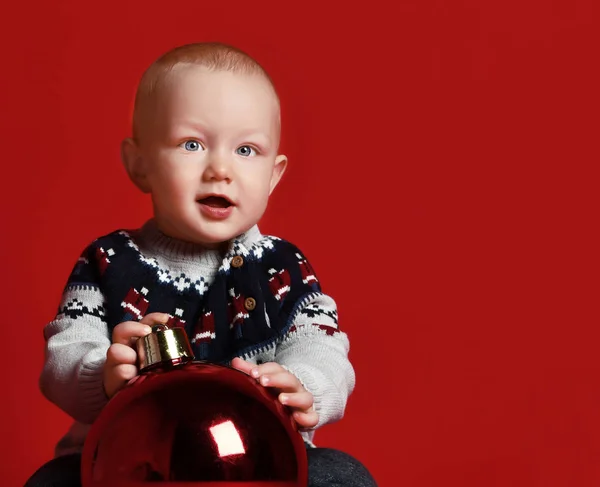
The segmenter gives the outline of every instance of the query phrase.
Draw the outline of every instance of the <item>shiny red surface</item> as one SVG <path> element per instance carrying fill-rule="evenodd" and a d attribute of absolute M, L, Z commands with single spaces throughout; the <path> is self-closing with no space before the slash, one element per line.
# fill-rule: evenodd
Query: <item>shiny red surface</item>
<path fill-rule="evenodd" d="M 82 467 L 82 487 L 132 486 L 149 482 L 167 485 L 176 481 L 178 486 L 202 484 L 237 485 L 305 486 L 307 481 L 307 464 L 304 443 L 287 409 L 278 402 L 272 392 L 257 384 L 255 380 L 240 372 L 224 366 L 199 362 L 190 363 L 146 371 L 131 382 L 108 403 L 89 432 L 83 452 Z"/>

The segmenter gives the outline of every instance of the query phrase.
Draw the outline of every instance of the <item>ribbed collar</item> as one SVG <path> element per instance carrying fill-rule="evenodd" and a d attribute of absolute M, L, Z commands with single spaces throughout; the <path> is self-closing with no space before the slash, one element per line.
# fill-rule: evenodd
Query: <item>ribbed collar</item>
<path fill-rule="evenodd" d="M 141 228 L 137 236 L 143 247 L 151 248 L 155 252 L 162 255 L 170 260 L 181 261 L 185 261 L 189 260 L 200 261 L 211 267 L 216 267 L 220 266 L 227 252 L 229 252 L 235 243 L 242 244 L 246 249 L 250 249 L 254 244 L 260 240 L 262 236 L 256 224 L 241 235 L 230 241 L 226 250 L 210 249 L 200 244 L 184 241 L 171 237 L 161 232 L 154 219 L 149 219 Z"/>

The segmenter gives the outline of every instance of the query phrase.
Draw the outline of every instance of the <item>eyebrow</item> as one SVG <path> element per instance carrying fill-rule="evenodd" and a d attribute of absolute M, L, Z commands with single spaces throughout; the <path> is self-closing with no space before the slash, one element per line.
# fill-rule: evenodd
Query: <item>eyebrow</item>
<path fill-rule="evenodd" d="M 271 137 L 265 133 L 260 131 L 246 131 L 248 132 L 243 132 L 240 134 L 240 138 L 245 139 L 243 138 L 248 138 L 250 139 L 256 137 L 264 139 L 268 145 L 272 142 Z"/>
<path fill-rule="evenodd" d="M 206 129 L 206 125 L 201 122 L 195 122 L 191 121 L 181 120 L 179 123 L 184 127 L 190 129 L 203 133 L 207 131 Z"/>

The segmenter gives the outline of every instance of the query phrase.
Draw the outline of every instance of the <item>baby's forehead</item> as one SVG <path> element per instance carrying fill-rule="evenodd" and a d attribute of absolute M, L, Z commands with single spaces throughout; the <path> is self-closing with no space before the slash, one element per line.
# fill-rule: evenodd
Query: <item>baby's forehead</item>
<path fill-rule="evenodd" d="M 229 114 L 237 122 L 243 124 L 245 120 L 250 125 L 270 126 L 276 133 L 270 136 L 278 141 L 281 128 L 280 105 L 279 98 L 270 79 L 256 72 L 243 72 L 209 69 L 203 66 L 189 65 L 178 65 L 162 75 L 142 97 L 138 98 L 137 116 L 134 125 L 139 130 L 150 120 L 157 117 L 171 119 L 169 114 L 176 113 L 179 118 L 189 118 L 201 117 L 205 110 L 214 116 Z M 164 128 L 171 123 L 164 119 L 158 125 Z M 155 125 L 156 121 L 150 125 Z"/>

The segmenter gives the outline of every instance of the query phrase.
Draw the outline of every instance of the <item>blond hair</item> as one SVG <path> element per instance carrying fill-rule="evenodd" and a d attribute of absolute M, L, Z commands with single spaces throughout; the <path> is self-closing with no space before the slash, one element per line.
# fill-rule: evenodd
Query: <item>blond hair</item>
<path fill-rule="evenodd" d="M 191 65 L 202 66 L 215 71 L 229 71 L 244 74 L 256 74 L 264 77 L 269 83 L 277 98 L 277 93 L 271 78 L 263 67 L 254 59 L 242 50 L 229 45 L 217 42 L 203 42 L 189 44 L 177 47 L 160 56 L 143 74 L 136 92 L 132 121 L 134 139 L 138 139 L 142 107 L 146 106 L 160 88 L 161 85 L 172 71 L 179 65 Z"/>

